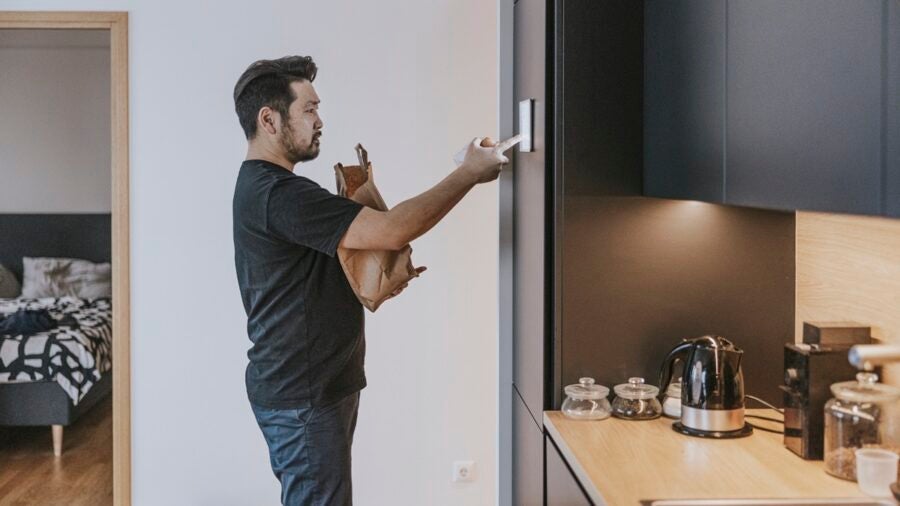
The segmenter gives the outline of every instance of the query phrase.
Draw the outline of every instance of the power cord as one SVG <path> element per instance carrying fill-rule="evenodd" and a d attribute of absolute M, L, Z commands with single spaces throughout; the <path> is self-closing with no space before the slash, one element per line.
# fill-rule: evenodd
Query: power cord
<path fill-rule="evenodd" d="M 764 420 L 777 423 L 783 424 L 784 422 L 783 420 L 775 418 L 758 415 L 747 414 L 744 418 L 750 418 Z"/>
<path fill-rule="evenodd" d="M 775 411 L 783 416 L 784 414 L 784 410 L 778 408 L 772 404 L 758 397 L 751 395 L 745 395 L 745 398 L 755 401 L 770 409 Z M 745 415 L 745 418 L 750 418 L 764 420 L 776 423 L 783 425 L 785 420 L 758 415 Z M 784 434 L 783 430 L 772 429 L 748 422 L 747 423 L 756 429 L 767 432 L 778 434 Z"/>
<path fill-rule="evenodd" d="M 777 430 L 764 427 L 749 422 L 745 422 L 754 428 L 754 429 L 772 433 L 784 435 L 784 431 Z"/>
<path fill-rule="evenodd" d="M 783 415 L 784 413 L 783 409 L 778 408 L 772 404 L 758 397 L 751 395 L 745 395 L 745 398 L 753 400 L 763 405 L 768 408 L 773 410 Z"/>

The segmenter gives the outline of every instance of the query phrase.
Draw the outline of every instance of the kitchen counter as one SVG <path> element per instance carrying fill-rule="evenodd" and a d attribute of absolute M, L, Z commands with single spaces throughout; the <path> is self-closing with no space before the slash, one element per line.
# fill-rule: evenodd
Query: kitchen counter
<path fill-rule="evenodd" d="M 822 461 L 805 461 L 783 447 L 781 435 L 757 430 L 751 436 L 741 439 L 713 440 L 690 437 L 674 432 L 671 427 L 673 420 L 665 418 L 648 421 L 628 421 L 612 418 L 600 421 L 581 421 L 568 419 L 560 411 L 546 411 L 544 415 L 544 426 L 589 496 L 598 505 L 638 505 L 642 501 L 659 499 L 746 498 L 866 498 L 855 483 L 835 478 L 825 473 Z M 765 410 L 748 410 L 748 414 L 770 417 L 775 413 Z M 774 424 L 751 418 L 751 423 L 775 428 Z"/>

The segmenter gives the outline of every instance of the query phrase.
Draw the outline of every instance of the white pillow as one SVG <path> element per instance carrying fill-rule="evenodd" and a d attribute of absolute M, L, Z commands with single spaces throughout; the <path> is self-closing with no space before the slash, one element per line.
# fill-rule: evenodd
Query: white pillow
<path fill-rule="evenodd" d="M 0 265 L 0 298 L 14 298 L 18 297 L 21 291 L 21 288 L 14 274 L 2 265 Z"/>
<path fill-rule="evenodd" d="M 95 263 L 84 260 L 65 258 L 38 258 L 24 257 L 23 262 L 23 270 L 22 297 L 31 298 L 72 296 L 87 299 L 91 299 L 111 296 L 111 263 Z"/>

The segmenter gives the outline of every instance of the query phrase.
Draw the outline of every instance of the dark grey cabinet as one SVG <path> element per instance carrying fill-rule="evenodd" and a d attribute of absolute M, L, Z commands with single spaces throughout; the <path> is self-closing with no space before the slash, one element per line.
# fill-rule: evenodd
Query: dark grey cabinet
<path fill-rule="evenodd" d="M 513 496 L 512 504 L 519 506 L 542 506 L 544 496 L 543 441 L 543 432 L 540 425 L 533 419 L 519 393 L 513 387 Z"/>
<path fill-rule="evenodd" d="M 884 25 L 882 0 L 791 0 L 731 0 L 728 4 L 726 86 L 727 104 L 726 203 L 761 207 L 875 214 L 881 213 L 881 191 L 883 127 L 882 122 L 882 39 Z"/>
<path fill-rule="evenodd" d="M 539 423 L 545 406 L 545 314 L 547 262 L 545 236 L 548 225 L 546 219 L 550 203 L 546 200 L 548 176 L 551 172 L 547 163 L 546 122 L 547 98 L 546 89 L 547 5 L 545 0 L 519 0 L 515 5 L 514 95 L 516 102 L 533 99 L 533 152 L 514 152 L 513 166 L 514 222 L 514 247 L 515 251 L 513 305 L 513 380 L 516 388 L 533 418 Z M 518 107 L 514 121 L 518 124 Z"/>
<path fill-rule="evenodd" d="M 514 6 L 514 24 L 513 95 L 516 103 L 532 100 L 532 152 L 514 150 L 512 162 L 513 228 L 513 326 L 513 440 L 512 505 L 539 506 L 544 505 L 544 481 L 542 417 L 546 406 L 546 344 L 548 285 L 548 244 L 545 240 L 550 224 L 547 217 L 552 215 L 552 198 L 548 196 L 549 188 L 548 181 L 551 175 L 547 130 L 549 106 L 547 88 L 548 77 L 547 62 L 548 50 L 547 25 L 549 21 L 547 0 L 518 0 Z M 514 125 L 519 123 L 519 108 L 514 106 Z"/>
<path fill-rule="evenodd" d="M 726 3 L 718 0 L 651 0 L 645 2 L 644 41 L 644 160 L 645 168 L 644 189 L 647 195 L 712 202 L 724 202 L 724 139 L 725 103 L 724 84 Z"/>
<path fill-rule="evenodd" d="M 900 215 L 900 128 L 898 122 L 900 75 L 898 68 L 898 2 L 894 0 L 732 0 L 728 2 L 689 0 L 675 2 L 645 1 L 644 189 L 647 196 L 698 200 L 772 209 Z"/>
<path fill-rule="evenodd" d="M 545 439 L 546 483 L 547 505 L 558 506 L 590 506 L 594 504 L 586 494 L 559 451 L 551 437 L 547 435 Z"/>

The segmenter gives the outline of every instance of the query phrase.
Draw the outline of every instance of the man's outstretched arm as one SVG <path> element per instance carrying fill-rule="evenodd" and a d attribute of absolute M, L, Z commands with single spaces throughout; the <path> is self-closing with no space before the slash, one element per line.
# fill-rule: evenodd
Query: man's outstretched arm
<path fill-rule="evenodd" d="M 442 181 L 422 194 L 402 202 L 388 211 L 377 211 L 370 208 L 362 209 L 350 226 L 340 243 L 343 247 L 352 249 L 397 250 L 402 248 L 431 229 L 477 184 L 495 180 L 499 175 L 502 164 L 509 162 L 502 152 L 510 147 L 504 143 L 495 147 L 481 147 L 479 138 L 469 145 L 463 163 Z"/>

